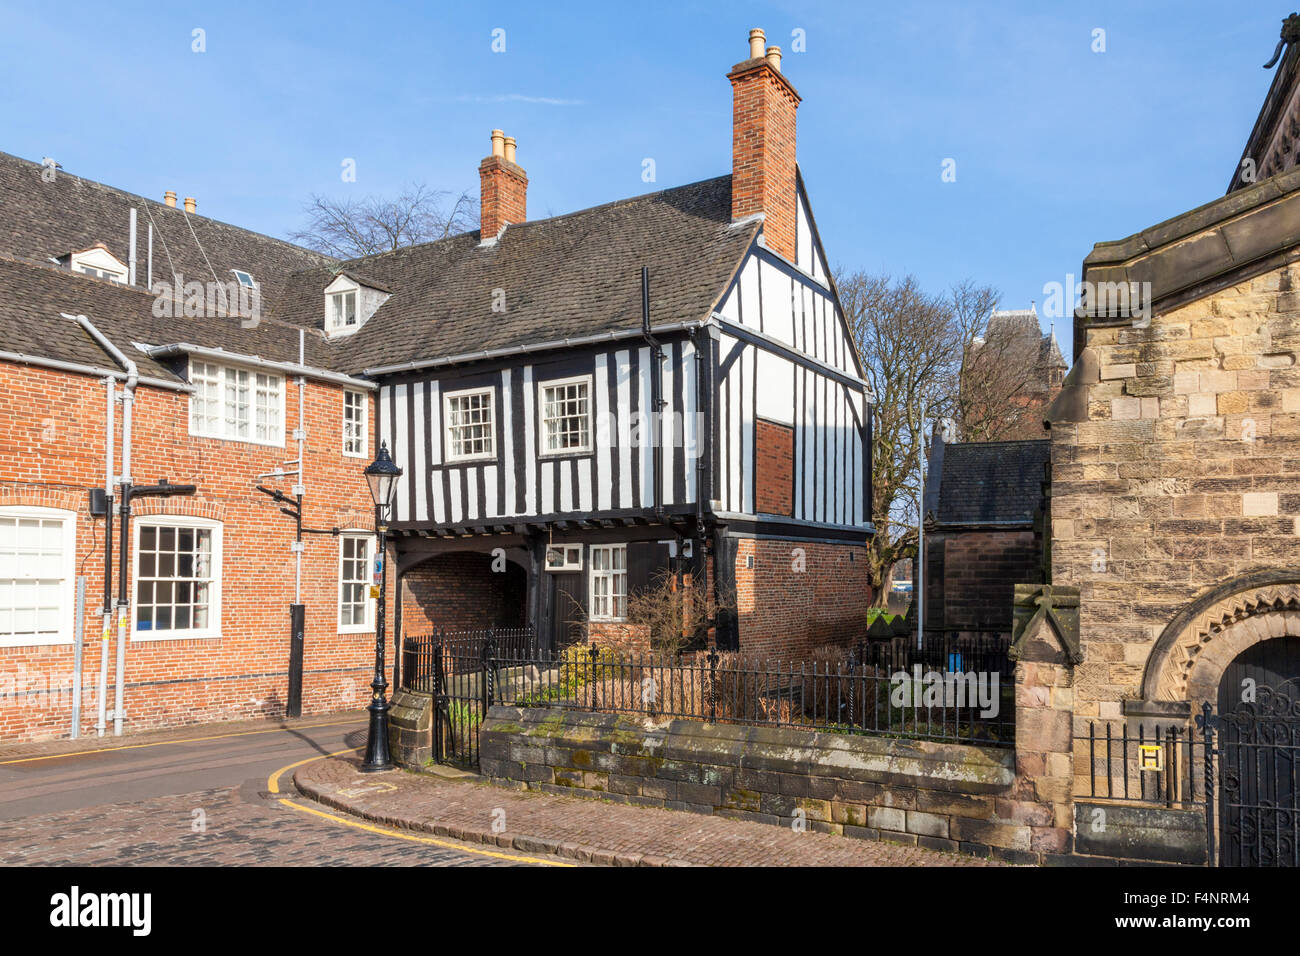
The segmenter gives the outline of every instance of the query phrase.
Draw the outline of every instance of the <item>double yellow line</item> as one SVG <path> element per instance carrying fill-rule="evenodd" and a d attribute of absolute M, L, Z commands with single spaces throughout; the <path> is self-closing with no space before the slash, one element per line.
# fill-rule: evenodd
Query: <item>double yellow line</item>
<path fill-rule="evenodd" d="M 303 805 L 287 797 L 279 797 L 278 802 L 282 805 L 330 821 L 364 831 L 426 845 L 436 846 L 466 853 L 514 862 L 561 867 L 568 867 L 574 864 L 486 850 L 395 830 L 349 819 Z M 277 770 L 268 777 L 268 792 L 280 795 L 279 778 L 287 772 L 314 761 L 356 752 L 364 748 L 357 747 L 308 758 L 291 764 Z"/>

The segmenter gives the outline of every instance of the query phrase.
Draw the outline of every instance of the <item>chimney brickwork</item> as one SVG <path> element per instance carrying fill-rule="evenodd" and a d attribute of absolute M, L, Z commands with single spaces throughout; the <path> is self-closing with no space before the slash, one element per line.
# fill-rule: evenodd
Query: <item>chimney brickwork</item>
<path fill-rule="evenodd" d="M 500 129 L 492 132 L 492 155 L 483 159 L 480 165 L 481 200 L 480 229 L 482 239 L 493 239 L 506 224 L 526 221 L 526 195 L 528 180 L 525 172 L 515 161 L 516 144 L 513 137 L 505 137 Z"/>
<path fill-rule="evenodd" d="M 733 88 L 733 136 L 732 219 L 737 220 L 759 213 L 765 214 L 764 239 L 769 248 L 791 261 L 796 259 L 797 190 L 796 185 L 796 113 L 801 97 L 780 71 L 780 51 L 778 47 L 763 48 L 763 31 L 753 30 L 750 35 L 751 58 L 733 67 L 728 76 Z"/>

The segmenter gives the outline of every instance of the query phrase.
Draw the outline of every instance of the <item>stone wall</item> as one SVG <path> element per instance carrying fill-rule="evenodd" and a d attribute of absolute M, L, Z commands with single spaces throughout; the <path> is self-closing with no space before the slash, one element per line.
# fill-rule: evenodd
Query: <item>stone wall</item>
<path fill-rule="evenodd" d="M 1261 568 L 1300 566 L 1300 266 L 1293 248 L 1288 264 L 1151 317 L 1149 322 L 1089 328 L 1079 366 L 1086 366 L 1086 421 L 1052 423 L 1052 580 L 1081 588 L 1081 639 L 1087 653 L 1074 678 L 1076 733 L 1085 732 L 1088 720 L 1121 720 L 1125 701 L 1140 699 L 1148 660 L 1159 636 L 1182 609 L 1213 586 Z M 1188 691 L 1157 674 L 1149 682 L 1165 700 L 1187 700 Z M 1193 633 L 1183 658 L 1194 658 L 1201 647 Z M 1159 666 L 1178 655 L 1160 655 Z M 1210 621 L 1207 639 L 1220 622 Z"/>
<path fill-rule="evenodd" d="M 1017 862 L 1039 862 L 1064 849 L 1068 840 L 1042 838 L 1055 822 L 1050 806 L 1034 811 L 1018 793 L 1012 750 L 891 738 L 823 733 L 795 729 L 712 724 L 543 708 L 496 707 L 491 708 L 481 730 L 481 771 L 497 783 L 552 792 L 585 795 L 624 803 L 697 812 L 863 838 L 907 843 L 934 849 L 989 855 Z"/>

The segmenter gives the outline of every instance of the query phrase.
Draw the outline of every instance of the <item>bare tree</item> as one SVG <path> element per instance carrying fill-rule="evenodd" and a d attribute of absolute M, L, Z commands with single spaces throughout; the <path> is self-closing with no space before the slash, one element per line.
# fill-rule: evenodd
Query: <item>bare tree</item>
<path fill-rule="evenodd" d="M 869 554 L 869 573 L 876 607 L 886 605 L 888 572 L 895 562 L 914 556 L 916 549 L 916 517 L 920 508 L 920 465 L 927 429 L 950 409 L 962 347 L 960 331 L 949 300 L 925 293 L 912 275 L 896 281 L 889 277 L 856 272 L 836 277 L 841 301 L 864 363 L 867 382 L 874 393 L 871 516 L 876 529 Z"/>
<path fill-rule="evenodd" d="M 871 517 L 876 528 L 868 561 L 875 606 L 886 606 L 889 571 L 895 562 L 916 556 L 916 520 L 921 508 L 921 465 L 932 430 L 943 419 L 952 419 L 957 429 L 950 440 L 975 441 L 1000 438 L 1034 411 L 1024 407 L 1024 394 L 1038 366 L 1040 334 L 1016 336 L 988 324 L 999 296 L 996 290 L 965 280 L 943 295 L 927 294 L 912 275 L 901 279 L 859 272 L 837 274 L 837 285 L 846 315 L 864 362 L 866 378 L 876 398 L 873 426 Z M 1032 338 L 1032 356 L 1025 352 Z"/>
<path fill-rule="evenodd" d="M 962 347 L 951 416 L 956 426 L 955 441 L 979 442 L 1028 437 L 1040 431 L 1039 412 L 1049 375 L 1048 357 L 1041 348 L 1042 336 L 1036 318 L 1029 315 L 1006 321 L 990 321 L 999 296 L 996 290 L 965 280 L 950 291 L 953 313 Z"/>
<path fill-rule="evenodd" d="M 394 198 L 371 196 L 360 198 L 339 199 L 314 194 L 304 208 L 308 222 L 303 229 L 290 234 L 292 240 L 309 248 L 342 259 L 351 259 L 394 250 L 406 246 L 437 240 L 478 228 L 477 204 L 474 197 L 464 191 L 449 203 L 450 192 L 433 190 L 421 183 L 415 183 Z"/>

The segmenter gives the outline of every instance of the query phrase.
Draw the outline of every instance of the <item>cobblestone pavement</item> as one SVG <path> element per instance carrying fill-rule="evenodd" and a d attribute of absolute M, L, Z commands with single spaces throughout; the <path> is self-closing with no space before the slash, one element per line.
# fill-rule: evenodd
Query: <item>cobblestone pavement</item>
<path fill-rule="evenodd" d="M 527 852 L 553 853 L 563 858 L 609 865 L 692 865 L 873 866 L 942 867 L 999 865 L 994 861 L 900 845 L 810 832 L 794 832 L 783 827 L 675 811 L 615 804 L 590 799 L 509 790 L 477 781 L 455 780 L 398 771 L 381 775 L 360 775 L 355 758 L 333 758 L 314 761 L 298 768 L 293 780 L 303 793 L 332 807 L 392 826 Z"/>
<path fill-rule="evenodd" d="M 364 744 L 365 732 L 360 714 L 340 714 L 299 721 L 213 725 L 115 738 L 14 745 L 0 753 L 0 865 L 294 865 L 313 866 L 374 865 L 485 865 L 527 862 L 526 855 L 410 834 L 390 834 L 360 821 L 343 819 L 293 793 L 268 795 L 268 776 L 288 765 Z M 287 778 L 280 780 L 280 790 L 291 789 Z"/>
<path fill-rule="evenodd" d="M 128 804 L 118 804 L 0 822 L 0 865 L 167 866 L 445 866 L 518 865 L 522 860 L 481 855 L 482 846 L 469 850 L 418 843 L 332 822 L 234 788 L 174 795 Z M 198 821 L 202 821 L 202 832 L 196 832 Z"/>

